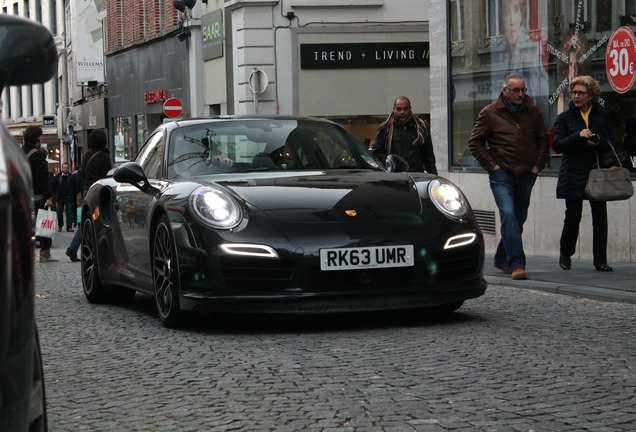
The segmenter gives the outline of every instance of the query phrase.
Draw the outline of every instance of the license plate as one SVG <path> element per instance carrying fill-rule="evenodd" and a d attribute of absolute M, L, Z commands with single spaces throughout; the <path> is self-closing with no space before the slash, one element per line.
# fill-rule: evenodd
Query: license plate
<path fill-rule="evenodd" d="M 413 245 L 400 245 L 398 246 L 389 246 L 358 248 L 346 248 L 324 249 L 320 249 L 321 271 L 372 268 L 405 267 L 414 265 L 413 249 Z"/>

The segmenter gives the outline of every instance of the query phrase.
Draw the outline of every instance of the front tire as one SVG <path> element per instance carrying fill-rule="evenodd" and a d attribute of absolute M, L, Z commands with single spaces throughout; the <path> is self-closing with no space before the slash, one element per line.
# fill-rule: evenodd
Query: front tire
<path fill-rule="evenodd" d="M 180 308 L 180 302 L 179 298 L 180 290 L 180 282 L 178 262 L 174 237 L 171 228 L 170 222 L 166 215 L 162 215 L 159 220 L 153 237 L 152 250 L 152 265 L 155 305 L 159 317 L 166 327 L 176 327 L 183 323 L 184 312 Z"/>
<path fill-rule="evenodd" d="M 94 225 L 89 216 L 85 216 L 81 225 L 82 232 L 81 239 L 81 268 L 83 289 L 86 299 L 91 303 L 101 303 L 107 300 L 107 293 L 100 279 L 98 266 L 97 251 L 97 244 Z"/>

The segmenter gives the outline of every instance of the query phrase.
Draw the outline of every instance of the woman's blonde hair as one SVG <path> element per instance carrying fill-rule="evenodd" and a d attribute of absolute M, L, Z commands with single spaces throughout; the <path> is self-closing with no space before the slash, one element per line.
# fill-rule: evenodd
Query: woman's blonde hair
<path fill-rule="evenodd" d="M 569 85 L 569 90 L 572 91 L 575 86 L 580 85 L 585 86 L 592 99 L 592 102 L 595 103 L 599 101 L 601 92 L 599 83 L 595 79 L 590 76 L 585 75 L 581 76 L 574 77 L 571 81 Z"/>

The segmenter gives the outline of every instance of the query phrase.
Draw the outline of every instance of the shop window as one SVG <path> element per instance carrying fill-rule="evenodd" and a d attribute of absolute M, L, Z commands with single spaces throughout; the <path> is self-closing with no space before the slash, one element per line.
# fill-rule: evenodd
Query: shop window
<path fill-rule="evenodd" d="M 450 33 L 449 50 L 451 54 L 451 123 L 450 151 L 452 168 L 460 170 L 481 170 L 468 149 L 468 143 L 476 117 L 482 108 L 499 97 L 504 76 L 515 71 L 525 77 L 529 95 L 534 99 L 542 113 L 548 130 L 553 125 L 557 115 L 567 108 L 570 102 L 568 83 L 575 76 L 590 75 L 601 83 L 601 97 L 606 109 L 610 112 L 612 136 L 615 142 L 620 142 L 624 133 L 623 123 L 627 117 L 634 117 L 636 89 L 619 94 L 611 87 L 605 69 L 605 53 L 609 37 L 620 25 L 629 25 L 636 30 L 636 2 L 632 0 L 577 0 L 556 2 L 541 0 L 503 0 L 459 1 L 447 1 Z M 556 174 L 560 164 L 560 155 L 551 152 L 545 172 Z M 459 35 L 463 38 L 465 51 L 460 57 L 456 54 Z M 465 23 L 470 23 L 470 29 L 461 29 Z"/>
<path fill-rule="evenodd" d="M 114 143 L 115 151 L 115 164 L 126 160 L 133 160 L 136 154 L 135 126 L 132 116 L 126 116 L 122 117 L 113 118 Z"/>

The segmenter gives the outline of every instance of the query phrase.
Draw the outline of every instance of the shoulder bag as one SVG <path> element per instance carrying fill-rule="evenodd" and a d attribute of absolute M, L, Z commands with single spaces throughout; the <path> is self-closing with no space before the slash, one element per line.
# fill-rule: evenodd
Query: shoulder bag
<path fill-rule="evenodd" d="M 607 201 L 626 200 L 633 196 L 634 190 L 628 169 L 623 167 L 613 147 L 610 142 L 610 146 L 615 155 L 619 165 L 607 168 L 598 168 L 599 164 L 599 159 L 598 150 L 596 153 L 597 163 L 597 167 L 590 170 L 585 190 L 585 194 L 590 201 Z"/>

